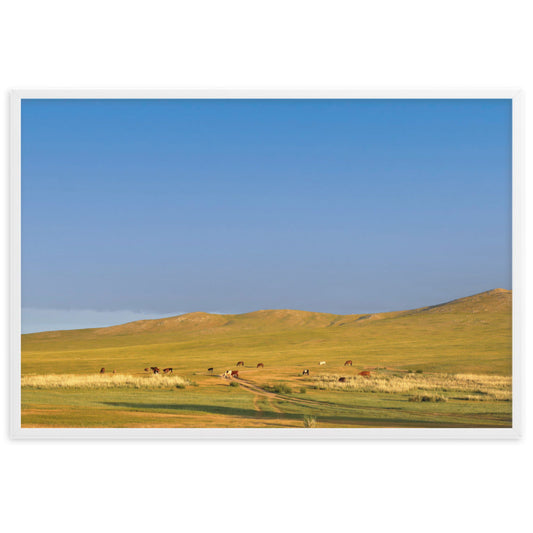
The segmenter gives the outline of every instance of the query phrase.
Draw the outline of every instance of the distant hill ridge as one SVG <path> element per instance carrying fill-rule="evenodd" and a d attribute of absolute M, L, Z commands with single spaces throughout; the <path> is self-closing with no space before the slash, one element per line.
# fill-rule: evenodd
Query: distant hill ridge
<path fill-rule="evenodd" d="M 365 322 L 405 316 L 456 313 L 461 314 L 468 313 L 472 314 L 510 312 L 512 307 L 512 291 L 498 288 L 470 296 L 435 305 L 410 310 L 369 314 L 359 314 L 343 315 L 286 309 L 276 310 L 261 310 L 247 313 L 230 315 L 214 314 L 203 312 L 194 312 L 166 318 L 136 321 L 114 326 L 83 330 L 68 330 L 27 334 L 23 337 L 56 337 L 62 334 L 71 334 L 82 331 L 98 336 L 106 336 L 178 331 L 210 331 L 219 328 L 254 329 L 271 329 L 320 328 L 343 327 L 361 324 Z"/>

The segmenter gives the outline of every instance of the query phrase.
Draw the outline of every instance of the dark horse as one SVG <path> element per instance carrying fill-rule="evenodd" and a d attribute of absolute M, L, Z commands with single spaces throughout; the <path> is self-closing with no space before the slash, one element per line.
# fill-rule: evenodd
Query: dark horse
<path fill-rule="evenodd" d="M 163 368 L 163 373 L 166 374 L 172 374 L 173 370 L 172 368 L 165 368 L 164 370 Z"/>
<path fill-rule="evenodd" d="M 105 368 L 102 367 L 100 371 L 100 374 L 104 374 L 105 372 Z"/>
<path fill-rule="evenodd" d="M 161 370 L 157 367 L 150 367 L 150 368 L 154 374 L 158 374 L 160 371 Z"/>
<path fill-rule="evenodd" d="M 258 363 L 257 366 L 257 368 L 264 368 L 264 364 L 262 363 Z"/>
<path fill-rule="evenodd" d="M 237 362 L 236 366 L 244 366 L 244 362 L 242 361 L 238 361 L 240 362 Z"/>
<path fill-rule="evenodd" d="M 347 360 L 344 364 L 344 366 L 352 366 L 352 360 Z"/>

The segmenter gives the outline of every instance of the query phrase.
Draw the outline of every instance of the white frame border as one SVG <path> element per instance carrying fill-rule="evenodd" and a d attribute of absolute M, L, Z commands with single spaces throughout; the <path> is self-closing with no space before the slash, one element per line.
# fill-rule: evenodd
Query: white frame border
<path fill-rule="evenodd" d="M 11 91 L 10 150 L 10 413 L 10 435 L 12 439 L 142 439 L 225 440 L 229 439 L 248 440 L 358 440 L 485 439 L 519 439 L 522 434 L 523 369 L 521 364 L 522 344 L 522 331 L 520 320 L 523 315 L 522 290 L 522 253 L 524 242 L 523 228 L 524 156 L 524 95 L 520 89 L 366 89 L 362 90 L 346 89 L 290 89 L 179 89 L 19 89 Z M 287 428 L 283 429 L 235 428 L 21 428 L 21 346 L 20 342 L 21 328 L 21 100 L 36 99 L 287 99 L 512 99 L 512 227 L 513 351 L 512 355 L 513 403 L 512 409 L 513 423 L 512 428 L 343 428 L 321 429 Z"/>

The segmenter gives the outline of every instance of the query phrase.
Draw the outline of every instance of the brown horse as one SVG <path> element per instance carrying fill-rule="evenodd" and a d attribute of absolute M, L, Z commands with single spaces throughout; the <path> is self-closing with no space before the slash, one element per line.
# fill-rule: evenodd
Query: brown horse
<path fill-rule="evenodd" d="M 104 374 L 105 372 L 105 368 L 102 367 L 100 370 L 100 374 Z"/>
<path fill-rule="evenodd" d="M 344 366 L 352 366 L 352 360 L 347 360 L 344 364 Z"/>
<path fill-rule="evenodd" d="M 150 370 L 150 368 L 146 367 L 148 368 L 144 368 L 144 370 L 145 372 L 149 372 Z"/>
<path fill-rule="evenodd" d="M 231 373 L 231 377 L 239 378 L 237 377 L 239 377 L 238 372 L 237 370 L 232 370 Z"/>
<path fill-rule="evenodd" d="M 310 373 L 309 369 L 304 369 L 302 375 L 308 375 L 308 377 Z"/>
<path fill-rule="evenodd" d="M 366 377 L 370 377 L 371 375 L 370 371 L 363 371 L 358 374 L 361 376 Z"/>
<path fill-rule="evenodd" d="M 264 368 L 264 364 L 262 363 L 258 363 L 257 366 L 257 368 Z"/>
<path fill-rule="evenodd" d="M 344 377 L 340 377 L 338 380 L 339 382 L 344 383 L 346 382 L 346 378 Z"/>
<path fill-rule="evenodd" d="M 237 362 L 236 366 L 244 366 L 244 362 L 242 361 L 238 361 L 240 362 Z"/>
<path fill-rule="evenodd" d="M 171 374 L 173 373 L 173 369 L 171 368 L 165 368 L 164 370 L 163 368 L 163 373 L 166 374 Z"/>
<path fill-rule="evenodd" d="M 160 373 L 160 369 L 157 367 L 150 367 L 150 368 L 154 374 L 158 374 Z"/>

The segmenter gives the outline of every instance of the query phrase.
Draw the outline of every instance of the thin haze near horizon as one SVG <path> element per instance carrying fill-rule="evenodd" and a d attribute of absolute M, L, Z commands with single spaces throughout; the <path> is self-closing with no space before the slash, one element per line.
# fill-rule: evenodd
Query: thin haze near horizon
<path fill-rule="evenodd" d="M 196 311 L 234 313 L 283 308 L 344 314 L 399 310 L 440 303 L 498 287 L 511 289 L 511 199 L 512 151 L 511 100 L 26 100 L 22 101 L 22 284 L 23 332 L 111 325 L 135 318 L 153 318 Z"/>

